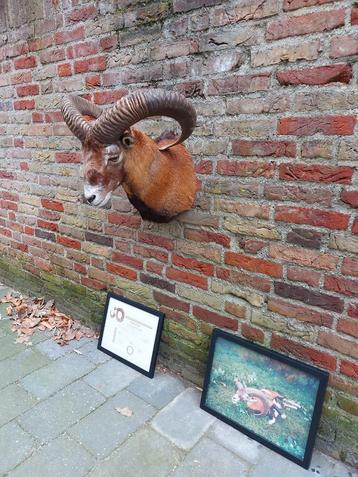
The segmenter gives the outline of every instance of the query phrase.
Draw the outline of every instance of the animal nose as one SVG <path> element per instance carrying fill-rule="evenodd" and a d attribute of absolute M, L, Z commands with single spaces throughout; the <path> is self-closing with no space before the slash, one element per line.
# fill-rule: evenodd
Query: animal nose
<path fill-rule="evenodd" d="M 97 195 L 91 195 L 88 199 L 87 197 L 87 202 L 90 203 L 91 203 L 95 200 L 96 196 Z"/>

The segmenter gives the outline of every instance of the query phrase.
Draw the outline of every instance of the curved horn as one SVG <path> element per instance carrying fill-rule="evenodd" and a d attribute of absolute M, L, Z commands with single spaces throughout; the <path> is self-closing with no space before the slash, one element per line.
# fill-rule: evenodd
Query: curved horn
<path fill-rule="evenodd" d="M 184 97 L 178 93 L 174 92 L 168 92 L 164 90 L 143 90 L 125 96 L 118 101 L 113 107 L 108 110 L 97 120 L 93 126 L 92 134 L 100 143 L 109 144 L 115 142 L 123 134 L 125 130 L 141 120 L 152 116 L 161 115 L 170 117 L 174 119 L 180 124 L 182 131 L 180 136 L 176 141 L 171 144 L 161 147 L 160 150 L 164 150 L 177 144 L 182 142 L 190 136 L 195 128 L 196 120 L 196 113 L 190 102 Z"/>
<path fill-rule="evenodd" d="M 102 108 L 79 96 L 69 95 L 63 100 L 62 111 L 66 124 L 74 135 L 83 142 L 84 142 L 91 132 L 92 126 L 88 122 L 83 119 L 82 115 L 89 115 L 98 118 L 102 113 Z"/>

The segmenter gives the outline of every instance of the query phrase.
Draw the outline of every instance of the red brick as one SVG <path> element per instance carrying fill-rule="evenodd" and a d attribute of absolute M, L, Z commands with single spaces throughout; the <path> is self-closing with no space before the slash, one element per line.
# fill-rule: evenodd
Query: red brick
<path fill-rule="evenodd" d="M 53 50 L 47 50 L 47 49 L 40 53 L 40 60 L 42 64 L 45 64 L 57 62 L 65 60 L 65 50 L 62 48 L 57 48 Z"/>
<path fill-rule="evenodd" d="M 38 209 L 39 217 L 40 217 L 46 220 L 55 221 L 57 221 L 61 219 L 61 215 L 59 212 L 47 209 Z"/>
<path fill-rule="evenodd" d="M 189 303 L 183 301 L 171 296 L 167 295 L 155 290 L 153 295 L 155 300 L 160 304 L 172 308 L 176 310 L 180 310 L 185 312 L 189 312 L 190 307 Z"/>
<path fill-rule="evenodd" d="M 301 148 L 301 152 L 302 158 L 315 158 L 332 159 L 333 157 L 332 145 L 331 142 L 319 140 L 309 141 L 303 143 Z"/>
<path fill-rule="evenodd" d="M 115 212 L 110 212 L 108 215 L 108 221 L 113 224 L 125 226 L 125 227 L 138 228 L 141 222 L 141 221 L 140 217 L 126 214 L 122 214 Z"/>
<path fill-rule="evenodd" d="M 352 167 L 339 167 L 327 166 L 319 164 L 296 164 L 289 163 L 280 165 L 280 179 L 284 180 L 295 181 L 295 180 L 323 182 L 345 184 L 351 184 L 354 170 Z"/>
<path fill-rule="evenodd" d="M 164 251 L 138 245 L 136 243 L 133 248 L 133 253 L 137 255 L 139 255 L 145 258 L 153 258 L 155 259 L 166 263 L 168 260 L 168 253 Z"/>
<path fill-rule="evenodd" d="M 208 263 L 202 262 L 198 260 L 191 258 L 187 258 L 174 254 L 172 256 L 172 263 L 178 267 L 195 270 L 204 274 L 205 275 L 212 276 L 214 273 L 214 266 Z"/>
<path fill-rule="evenodd" d="M 262 74 L 252 75 L 235 75 L 227 76 L 223 78 L 213 79 L 209 81 L 208 94 L 211 95 L 221 95 L 223 94 L 245 92 L 246 93 L 251 92 L 268 90 L 270 86 L 271 73 L 262 73 Z"/>
<path fill-rule="evenodd" d="M 161 278 L 155 277 L 142 273 L 141 272 L 140 277 L 141 282 L 160 289 L 161 290 L 167 290 L 168 292 L 175 293 L 175 285 Z"/>
<path fill-rule="evenodd" d="M 81 277 L 81 284 L 89 288 L 91 288 L 97 290 L 105 290 L 107 289 L 107 285 L 94 279 L 86 277 Z"/>
<path fill-rule="evenodd" d="M 305 288 L 298 286 L 293 285 L 283 282 L 275 282 L 274 287 L 275 294 L 284 298 L 292 298 L 290 299 L 301 301 L 308 305 L 315 306 L 331 311 L 337 312 L 339 313 L 343 311 L 344 306 L 344 302 L 341 298 L 315 291 Z"/>
<path fill-rule="evenodd" d="M 128 94 L 128 90 L 122 88 L 117 90 L 107 91 L 95 92 L 93 98 L 94 96 L 94 102 L 101 105 L 104 104 L 108 104 L 113 103 L 117 101 L 123 97 Z"/>
<path fill-rule="evenodd" d="M 14 63 L 15 69 L 23 69 L 34 68 L 36 65 L 36 57 L 34 56 L 25 56 L 14 59 Z"/>
<path fill-rule="evenodd" d="M 65 247 L 72 248 L 79 250 L 81 249 L 81 242 L 77 240 L 64 236 L 58 236 L 57 238 L 57 242 L 60 244 L 64 245 Z"/>
<path fill-rule="evenodd" d="M 246 253 L 253 253 L 255 254 L 264 248 L 267 244 L 265 241 L 253 239 L 245 239 L 241 241 L 240 240 L 239 244 L 241 248 L 243 248 Z"/>
<path fill-rule="evenodd" d="M 353 56 L 358 55 L 358 39 L 353 36 L 345 35 L 347 36 L 339 36 L 332 39 L 330 49 L 330 58 L 338 58 L 348 56 Z"/>
<path fill-rule="evenodd" d="M 344 360 L 341 361 L 340 372 L 343 374 L 352 378 L 357 379 L 358 379 L 358 364 Z"/>
<path fill-rule="evenodd" d="M 74 70 L 75 74 L 87 72 L 92 71 L 102 71 L 106 69 L 106 57 L 102 56 L 98 57 L 83 60 L 79 60 L 75 61 L 74 66 Z"/>
<path fill-rule="evenodd" d="M 35 101 L 32 99 L 27 99 L 23 100 L 15 100 L 14 103 L 14 109 L 17 110 L 25 110 L 34 109 L 35 107 Z"/>
<path fill-rule="evenodd" d="M 193 308 L 193 315 L 197 318 L 201 320 L 215 325 L 223 328 L 227 328 L 233 330 L 238 330 L 238 324 L 237 320 L 224 316 L 195 305 Z"/>
<path fill-rule="evenodd" d="M 118 38 L 117 34 L 113 34 L 115 35 L 108 36 L 100 39 L 100 44 L 101 50 L 106 51 L 110 51 L 114 49 L 118 44 Z"/>
<path fill-rule="evenodd" d="M 55 158 L 56 162 L 61 163 L 81 163 L 82 159 L 82 157 L 81 153 L 67 152 L 56 152 L 55 154 Z"/>
<path fill-rule="evenodd" d="M 130 255 L 128 255 L 114 251 L 112 255 L 112 261 L 122 264 L 127 265 L 134 268 L 141 269 L 143 268 L 143 260 Z"/>
<path fill-rule="evenodd" d="M 358 318 L 358 303 L 353 303 L 349 304 L 348 310 L 347 312 L 349 316 L 354 318 Z"/>
<path fill-rule="evenodd" d="M 38 95 L 39 93 L 39 86 L 36 84 L 31 84 L 24 86 L 20 86 L 16 88 L 16 91 L 18 96 L 31 96 Z"/>
<path fill-rule="evenodd" d="M 344 25 L 345 13 L 345 9 L 340 9 L 336 10 L 322 11 L 299 16 L 285 17 L 268 23 L 266 31 L 266 40 L 273 40 L 287 37 L 331 30 Z"/>
<path fill-rule="evenodd" d="M 71 76 L 72 74 L 71 64 L 69 63 L 65 63 L 57 66 L 58 70 L 58 75 L 61 77 Z"/>
<path fill-rule="evenodd" d="M 63 116 L 61 111 L 53 111 L 45 113 L 45 122 L 47 123 L 51 123 L 62 122 L 63 120 Z"/>
<path fill-rule="evenodd" d="M 256 141 L 242 140 L 236 140 L 232 142 L 233 153 L 234 155 L 249 156 L 263 156 L 267 157 L 269 156 L 280 157 L 284 156 L 291 157 L 296 157 L 296 145 L 294 142 L 284 141 L 262 141 L 254 140 Z"/>
<path fill-rule="evenodd" d="M 61 212 L 64 212 L 64 207 L 62 202 L 51 200 L 46 199 L 42 198 L 41 201 L 42 207 L 53 210 Z"/>
<path fill-rule="evenodd" d="M 324 331 L 320 331 L 318 338 L 318 344 L 325 347 L 329 348 L 338 352 L 358 359 L 358 347 L 354 345 L 354 342 L 343 338 L 339 336 L 335 333 L 331 333 Z"/>
<path fill-rule="evenodd" d="M 98 52 L 98 43 L 94 41 L 88 41 L 81 43 L 77 43 L 72 46 L 67 47 L 67 57 L 71 59 L 74 58 L 80 58 L 85 56 L 96 55 Z"/>
<path fill-rule="evenodd" d="M 314 231 L 305 229 L 294 228 L 288 232 L 287 237 L 287 242 L 290 243 L 302 246 L 303 247 L 313 249 L 320 249 L 322 236 L 323 234 L 319 232 Z"/>
<path fill-rule="evenodd" d="M 61 44 L 73 41 L 76 41 L 84 39 L 85 35 L 85 27 L 82 25 L 71 30 L 57 31 L 55 34 L 55 43 L 57 44 Z"/>
<path fill-rule="evenodd" d="M 353 133 L 356 122 L 356 116 L 350 115 L 342 116 L 344 115 L 329 115 L 331 116 L 307 117 L 289 117 L 281 119 L 278 122 L 277 133 L 283 135 L 290 135 L 303 136 L 312 135 L 319 133 L 326 135 L 352 135 Z"/>
<path fill-rule="evenodd" d="M 239 161 L 219 160 L 217 167 L 217 172 L 222 175 L 236 176 L 249 177 L 264 177 L 269 178 L 273 177 L 275 170 L 275 165 L 273 162 L 247 161 Z"/>
<path fill-rule="evenodd" d="M 296 319 L 303 322 L 306 322 L 330 328 L 332 327 L 333 319 L 331 315 L 314 310 L 305 306 L 302 306 L 295 304 L 282 300 L 275 298 L 270 297 L 267 306 L 270 311 L 274 312 L 287 317 Z"/>
<path fill-rule="evenodd" d="M 49 222 L 44 220 L 38 219 L 37 222 L 38 227 L 46 229 L 53 231 L 58 231 L 58 225 L 55 223 Z"/>
<path fill-rule="evenodd" d="M 306 68 L 291 70 L 279 71 L 276 75 L 278 82 L 282 85 L 322 85 L 332 83 L 349 83 L 352 78 L 352 66 L 344 64 L 336 64 L 334 65 L 329 65 L 310 68 Z"/>
<path fill-rule="evenodd" d="M 165 238 L 158 235 L 156 235 L 144 232 L 139 232 L 138 235 L 138 240 L 141 242 L 151 245 L 169 250 L 173 250 L 174 248 L 174 240 Z"/>
<path fill-rule="evenodd" d="M 349 205 L 354 208 L 358 208 L 358 190 L 353 190 L 347 191 L 349 190 L 343 190 L 341 194 L 341 200 Z"/>
<path fill-rule="evenodd" d="M 67 18 L 69 22 L 82 22 L 91 18 L 97 13 L 97 9 L 95 5 L 89 5 L 79 8 L 75 9 L 70 12 Z"/>
<path fill-rule="evenodd" d="M 74 270 L 79 273 L 83 274 L 87 274 L 87 270 L 86 266 L 83 265 L 78 263 L 74 263 Z"/>
<path fill-rule="evenodd" d="M 87 89 L 88 88 L 95 88 L 101 86 L 101 76 L 98 74 L 94 74 L 92 75 L 88 75 L 85 80 Z"/>
<path fill-rule="evenodd" d="M 306 7 L 317 5 L 321 5 L 334 2 L 336 0 L 284 0 L 283 5 L 284 10 L 293 10 L 301 8 Z"/>
<path fill-rule="evenodd" d="M 250 275 L 248 273 L 240 272 L 236 270 L 231 270 L 224 268 L 218 267 L 216 271 L 216 275 L 217 277 L 232 283 L 238 284 L 258 290 L 265 292 L 269 292 L 271 288 L 271 282 L 269 279 L 258 276 Z"/>
<path fill-rule="evenodd" d="M 358 321 L 343 319 L 345 318 L 341 318 L 338 320 L 337 327 L 337 331 L 339 331 L 354 337 L 358 339 Z"/>
<path fill-rule="evenodd" d="M 12 75 L 11 74 L 10 80 L 11 84 L 15 84 L 30 83 L 32 80 L 32 73 L 28 71 L 26 72 L 19 72 Z"/>
<path fill-rule="evenodd" d="M 352 232 L 354 233 L 358 233 L 358 217 L 356 218 L 355 219 L 352 226 Z"/>
<path fill-rule="evenodd" d="M 241 326 L 241 334 L 246 338 L 251 341 L 255 341 L 258 342 L 263 343 L 264 341 L 265 336 L 263 331 L 244 322 Z"/>
<path fill-rule="evenodd" d="M 29 40 L 28 43 L 29 47 L 29 51 L 37 51 L 52 46 L 53 42 L 53 35 L 51 34 L 41 38 L 37 38 L 33 40 Z"/>
<path fill-rule="evenodd" d="M 195 163 L 195 172 L 198 174 L 212 174 L 213 170 L 213 162 L 210 160 L 200 160 L 200 161 Z"/>
<path fill-rule="evenodd" d="M 166 275 L 169 279 L 189 284 L 202 289 L 208 289 L 208 284 L 207 277 L 200 276 L 192 273 L 179 270 L 169 267 L 166 272 Z"/>
<path fill-rule="evenodd" d="M 244 255 L 234 252 L 225 252 L 225 263 L 229 265 L 235 266 L 252 272 L 265 274 L 277 278 L 282 277 L 282 265 L 271 261 L 259 258 Z"/>
<path fill-rule="evenodd" d="M 153 273 L 159 276 L 161 276 L 163 275 L 164 265 L 153 261 L 149 261 L 147 262 L 146 263 L 146 268 L 145 266 L 146 271 Z"/>
<path fill-rule="evenodd" d="M 358 281 L 348 279 L 335 276 L 326 276 L 324 286 L 327 290 L 334 291 L 341 294 L 349 296 L 358 296 Z"/>
<path fill-rule="evenodd" d="M 342 264 L 342 273 L 345 275 L 357 276 L 358 278 L 358 259 L 349 257 L 344 257 Z"/>
<path fill-rule="evenodd" d="M 313 287 L 317 287 L 319 286 L 320 274 L 317 272 L 301 268 L 291 267 L 287 269 L 287 277 L 289 280 L 302 282 L 307 284 L 308 285 Z"/>
<path fill-rule="evenodd" d="M 137 272 L 133 270 L 116 264 L 110 263 L 108 263 L 106 268 L 108 272 L 114 273 L 122 277 L 132 280 L 137 280 Z"/>
<path fill-rule="evenodd" d="M 358 25 L 358 8 L 356 5 L 352 8 L 351 15 L 351 24 L 354 25 Z"/>
<path fill-rule="evenodd" d="M 278 335 L 272 335 L 271 344 L 273 348 L 286 354 L 292 354 L 297 357 L 305 361 L 309 360 L 315 365 L 332 371 L 336 370 L 337 361 L 335 357 L 326 352 L 315 349 L 309 347 L 285 338 Z"/>
<path fill-rule="evenodd" d="M 332 230 L 347 230 L 349 219 L 349 215 L 337 212 L 324 211 L 317 209 L 311 209 L 299 207 L 292 207 L 281 205 L 276 206 L 275 220 L 291 223 L 312 225 L 319 227 L 325 227 Z"/>

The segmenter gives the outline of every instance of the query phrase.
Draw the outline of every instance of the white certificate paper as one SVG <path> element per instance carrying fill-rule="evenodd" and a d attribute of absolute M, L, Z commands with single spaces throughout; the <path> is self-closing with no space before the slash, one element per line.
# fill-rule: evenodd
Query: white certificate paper
<path fill-rule="evenodd" d="M 109 300 L 105 325 L 102 338 L 101 346 L 115 354 L 148 372 L 150 369 L 153 352 L 159 321 L 158 317 L 152 314 L 111 297 Z"/>

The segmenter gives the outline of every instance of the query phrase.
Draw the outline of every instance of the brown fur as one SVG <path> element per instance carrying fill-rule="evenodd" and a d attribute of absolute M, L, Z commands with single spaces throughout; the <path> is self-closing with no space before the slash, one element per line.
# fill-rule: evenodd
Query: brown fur
<path fill-rule="evenodd" d="M 153 215 L 150 220 L 161 221 L 166 221 L 193 206 L 197 186 L 194 167 L 191 156 L 183 145 L 179 144 L 165 151 L 160 151 L 159 147 L 172 143 L 172 138 L 158 138 L 158 143 L 139 131 L 131 128 L 130 133 L 134 140 L 133 145 L 128 148 L 118 143 L 123 152 L 123 160 L 121 164 L 105 164 L 104 155 L 104 147 L 92 139 L 83 145 L 83 150 L 85 166 L 85 180 L 92 185 L 101 185 L 108 192 L 122 185 L 133 205 L 142 204 L 150 212 L 143 215 L 143 207 L 137 207 L 143 218 L 149 218 L 151 211 Z M 158 217 L 165 220 L 157 220 Z"/>

